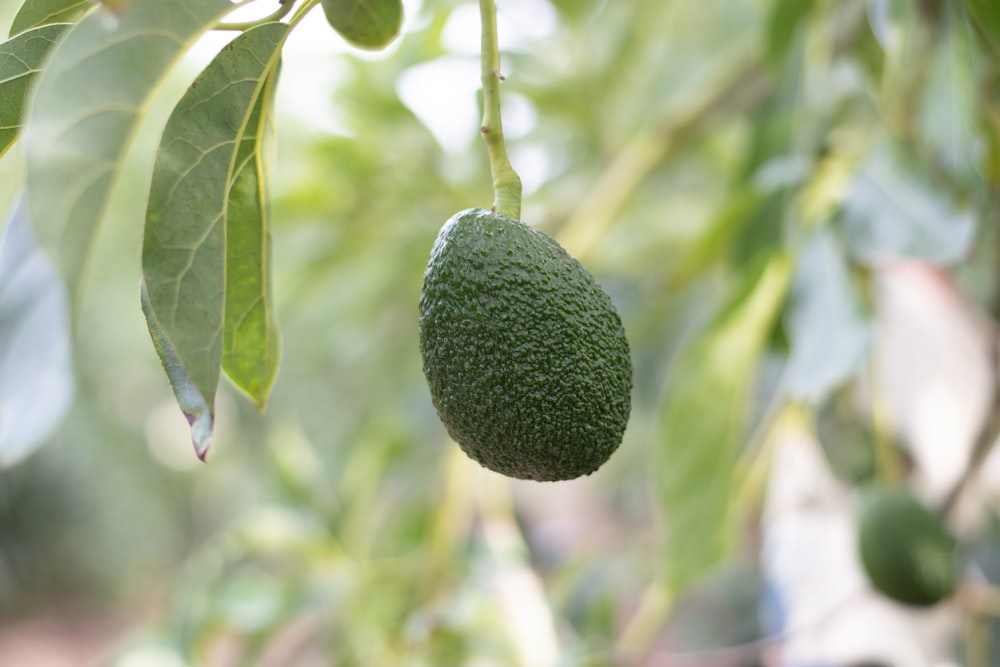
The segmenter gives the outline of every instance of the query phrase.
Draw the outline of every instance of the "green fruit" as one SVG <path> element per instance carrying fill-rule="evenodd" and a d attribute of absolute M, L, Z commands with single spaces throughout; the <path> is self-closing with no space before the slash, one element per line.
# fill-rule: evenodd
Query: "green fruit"
<path fill-rule="evenodd" d="M 420 300 L 420 344 L 424 370 L 435 407 L 448 432 L 469 456 L 487 468 L 511 477 L 544 481 L 565 480 L 592 473 L 618 448 L 628 421 L 631 404 L 632 370 L 628 345 L 620 319 L 610 299 L 584 267 L 549 236 L 513 219 L 478 208 L 457 213 L 442 227 L 431 252 Z"/>
<path fill-rule="evenodd" d="M 322 0 L 322 7 L 329 23 L 348 43 L 358 48 L 368 50 L 379 50 L 385 48 L 400 34 L 403 18 L 402 0 Z"/>
<path fill-rule="evenodd" d="M 889 597 L 906 604 L 918 606 L 929 606 L 941 601 L 953 592 L 956 584 L 956 541 L 938 517 L 930 511 L 906 490 L 875 489 L 868 492 L 862 498 L 859 525 L 859 545 L 861 560 L 870 580 L 876 589 Z"/>

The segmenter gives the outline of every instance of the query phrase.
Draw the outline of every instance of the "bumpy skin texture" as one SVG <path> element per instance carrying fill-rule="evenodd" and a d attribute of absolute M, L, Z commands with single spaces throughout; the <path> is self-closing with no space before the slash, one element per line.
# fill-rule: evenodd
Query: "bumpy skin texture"
<path fill-rule="evenodd" d="M 608 459 L 621 442 L 631 409 L 632 369 L 629 348 L 619 316 L 610 299 L 590 274 L 552 238 L 518 221 L 478 208 L 457 213 L 443 226 L 430 254 L 420 301 L 420 348 L 433 402 L 449 433 L 469 456 L 487 468 L 511 477 L 541 481 L 565 480 L 592 473 Z"/>
<path fill-rule="evenodd" d="M 859 544 L 861 559 L 868 576 L 875 588 L 896 601 L 915 606 L 929 606 L 940 602 L 954 591 L 956 580 L 956 541 L 939 519 L 906 490 L 870 490 L 862 499 L 859 527 Z"/>

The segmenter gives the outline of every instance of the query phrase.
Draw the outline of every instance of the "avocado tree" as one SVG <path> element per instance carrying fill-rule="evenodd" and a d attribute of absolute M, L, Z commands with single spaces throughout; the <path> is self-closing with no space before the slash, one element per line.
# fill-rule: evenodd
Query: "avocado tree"
<path fill-rule="evenodd" d="M 998 664 L 995 497 L 997 255 L 996 198 L 1000 164 L 1000 9 L 985 0 L 707 0 L 701 3 L 453 0 L 29 0 L 9 4 L 9 38 L 0 45 L 0 191 L 12 211 L 0 247 L 0 612 L 24 613 L 66 591 L 122 609 L 157 602 L 153 621 L 118 633 L 108 661 L 166 660 L 165 664 L 589 665 L 933 663 Z M 168 591 L 150 591 L 151 574 L 169 578 Z"/>

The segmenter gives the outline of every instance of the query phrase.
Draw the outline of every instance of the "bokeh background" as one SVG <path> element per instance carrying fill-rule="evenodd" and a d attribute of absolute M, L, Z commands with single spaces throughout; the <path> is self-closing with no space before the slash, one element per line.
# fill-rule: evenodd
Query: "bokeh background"
<path fill-rule="evenodd" d="M 438 422 L 422 376 L 417 340 L 417 304 L 424 264 L 439 226 L 456 211 L 491 203 L 489 168 L 478 134 L 478 5 L 468 0 L 409 0 L 403 36 L 383 54 L 363 54 L 345 46 L 316 10 L 288 40 L 276 102 L 278 149 L 272 172 L 275 289 L 283 341 L 282 367 L 265 415 L 227 384 L 219 392 L 217 438 L 207 464 L 198 461 L 148 335 L 138 302 L 141 229 L 156 142 L 173 104 L 229 35 L 209 35 L 186 57 L 153 104 L 127 162 L 72 321 L 75 398 L 62 424 L 33 455 L 0 471 L 0 665 L 42 667 L 326 666 L 701 665 L 713 666 L 1000 665 L 990 609 L 954 601 L 921 613 L 897 606 L 870 591 L 853 554 L 854 505 L 858 490 L 892 469 L 929 504 L 939 506 L 962 484 L 950 521 L 964 542 L 968 578 L 980 585 L 1000 571 L 994 510 L 998 466 L 987 454 L 996 370 L 993 318 L 999 307 L 996 223 L 1000 81 L 989 2 L 889 0 L 499 0 L 505 124 L 512 161 L 525 183 L 524 219 L 555 236 L 594 273 L 619 307 L 632 348 L 635 376 L 632 419 L 619 452 L 594 476 L 558 485 L 508 481 L 466 460 Z M 0 210 L 11 211 L 24 182 L 23 156 L 17 146 L 0 160 Z M 0 25 L 7 26 L 20 3 L 1 1 Z M 266 15 L 274 3 L 258 2 L 246 11 Z"/>

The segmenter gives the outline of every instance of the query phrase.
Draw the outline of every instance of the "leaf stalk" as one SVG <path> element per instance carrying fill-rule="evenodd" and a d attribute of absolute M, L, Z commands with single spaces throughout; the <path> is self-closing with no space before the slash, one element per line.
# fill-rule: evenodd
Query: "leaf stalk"
<path fill-rule="evenodd" d="M 290 13 L 295 4 L 295 0 L 280 0 L 279 8 L 267 16 L 251 21 L 232 23 L 220 23 L 215 26 L 214 30 L 231 31 L 245 31 L 267 23 L 278 21 Z"/>

